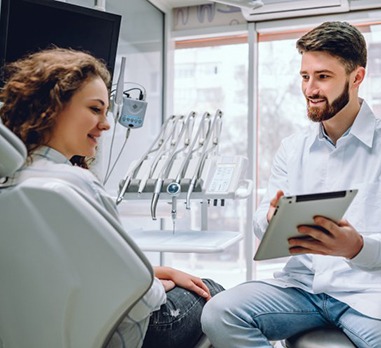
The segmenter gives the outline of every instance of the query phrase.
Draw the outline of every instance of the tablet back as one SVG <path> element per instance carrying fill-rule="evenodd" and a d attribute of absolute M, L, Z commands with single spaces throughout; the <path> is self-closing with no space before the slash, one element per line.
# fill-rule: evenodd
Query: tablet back
<path fill-rule="evenodd" d="M 254 257 L 254 260 L 262 260 L 290 256 L 288 241 L 289 237 L 297 237 L 306 238 L 296 230 L 298 225 L 314 225 L 313 217 L 318 215 L 326 217 L 336 222 L 341 219 L 357 193 L 357 189 L 348 190 L 312 194 L 289 196 L 284 196 L 279 200 L 278 205 Z"/>

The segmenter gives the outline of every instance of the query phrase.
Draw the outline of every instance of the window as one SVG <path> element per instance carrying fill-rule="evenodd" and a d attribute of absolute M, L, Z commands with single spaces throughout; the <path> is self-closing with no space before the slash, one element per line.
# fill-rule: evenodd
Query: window
<path fill-rule="evenodd" d="M 208 41 L 210 46 L 202 47 L 199 42 L 178 43 L 174 58 L 174 87 L 173 102 L 175 114 L 187 114 L 192 110 L 197 112 L 199 118 L 207 111 L 214 114 L 218 108 L 223 111 L 223 121 L 219 152 L 223 155 L 240 155 L 247 156 L 247 104 L 248 44 L 239 39 L 239 43 L 233 36 L 224 40 Z M 221 253 L 205 254 L 165 254 L 165 264 L 170 263 L 174 266 L 198 275 L 212 278 L 226 287 L 232 286 L 245 280 L 245 258 L 243 245 L 240 241 Z M 211 202 L 208 209 L 208 230 L 239 231 L 243 233 L 252 227 L 246 225 L 246 204 L 244 200 L 231 201 L 226 200 L 223 207 L 220 203 L 216 206 Z M 201 204 L 195 200 L 192 204 L 190 211 L 186 211 L 178 220 L 178 229 L 186 229 L 199 230 L 201 222 Z"/>

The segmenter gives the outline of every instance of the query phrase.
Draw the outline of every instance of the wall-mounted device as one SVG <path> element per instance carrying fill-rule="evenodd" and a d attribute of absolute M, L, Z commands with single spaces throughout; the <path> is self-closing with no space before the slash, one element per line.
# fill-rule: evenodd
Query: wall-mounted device
<path fill-rule="evenodd" d="M 122 57 L 120 74 L 118 78 L 117 87 L 113 98 L 114 110 L 113 110 L 115 121 L 127 128 L 139 128 L 143 126 L 143 124 L 147 106 L 147 102 L 145 100 L 146 96 L 146 92 L 144 87 L 136 83 L 128 83 L 133 85 L 133 87 L 124 91 L 125 82 L 124 81 L 126 58 Z M 131 97 L 131 95 L 134 91 L 138 91 L 138 97 L 136 98 Z"/>
<path fill-rule="evenodd" d="M 147 102 L 145 100 L 133 99 L 134 98 L 123 96 L 123 105 L 122 109 L 121 114 L 118 121 L 121 125 L 127 128 L 137 128 L 142 127 L 144 120 L 145 115 L 147 106 Z"/>
<path fill-rule="evenodd" d="M 6 63 L 12 62 L 24 56 L 28 53 L 37 51 L 55 45 L 59 47 L 84 50 L 105 61 L 109 70 L 113 74 L 117 50 L 121 20 L 120 15 L 76 5 L 66 2 L 46 0 L 1 0 L 0 25 L 0 68 Z M 0 77 L 0 87 L 4 84 L 3 77 Z"/>
<path fill-rule="evenodd" d="M 125 85 L 124 78 L 125 73 L 126 57 L 122 57 L 120 73 L 119 74 L 116 89 L 111 92 L 110 104 L 115 124 L 111 142 L 109 159 L 103 184 L 106 184 L 113 170 L 121 155 L 129 137 L 130 132 L 132 128 L 139 128 L 143 126 L 143 124 L 147 106 L 147 102 L 145 101 L 146 95 L 146 91 L 144 87 L 137 83 L 126 83 L 134 85 L 131 89 L 124 90 Z M 115 133 L 117 123 L 118 123 L 127 128 L 124 142 L 111 168 L 111 156 Z M 131 98 L 131 94 L 138 91 L 138 99 Z M 117 204 L 122 200 L 118 197 Z M 124 185 L 129 185 L 129 182 L 126 181 Z"/>

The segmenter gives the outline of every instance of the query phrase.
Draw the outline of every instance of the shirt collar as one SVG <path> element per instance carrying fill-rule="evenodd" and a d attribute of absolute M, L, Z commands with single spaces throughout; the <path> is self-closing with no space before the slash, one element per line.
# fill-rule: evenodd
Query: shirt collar
<path fill-rule="evenodd" d="M 71 165 L 71 163 L 63 154 L 52 148 L 47 146 L 42 146 L 40 147 L 34 151 L 32 155 L 33 159 L 37 158 L 42 157 L 59 164 L 63 164 L 62 163 Z"/>
<path fill-rule="evenodd" d="M 350 134 L 357 138 L 363 143 L 370 148 L 373 142 L 374 132 L 376 124 L 376 119 L 371 109 L 368 105 L 364 100 L 360 98 L 361 106 L 359 112 L 354 121 L 350 129 L 345 132 L 343 136 Z M 317 123 L 312 125 L 313 129 L 312 134 L 308 142 L 310 148 L 315 142 L 326 138 L 326 136 L 321 123 Z"/>
<path fill-rule="evenodd" d="M 374 114 L 368 105 L 365 101 L 361 100 L 362 104 L 359 112 L 351 128 L 350 133 L 357 138 L 367 146 L 371 148 L 372 146 L 376 124 L 376 119 Z"/>

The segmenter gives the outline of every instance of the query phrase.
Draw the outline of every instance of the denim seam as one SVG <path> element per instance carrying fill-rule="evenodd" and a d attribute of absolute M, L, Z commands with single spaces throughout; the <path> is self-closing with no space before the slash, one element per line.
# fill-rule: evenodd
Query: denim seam
<path fill-rule="evenodd" d="M 159 323 L 149 324 L 149 327 L 161 327 L 169 325 L 172 325 L 180 321 L 191 311 L 193 307 L 201 301 L 201 298 L 197 298 L 187 310 L 175 317 L 171 323 L 165 323 L 157 324 Z"/>
<path fill-rule="evenodd" d="M 267 312 L 257 313 L 253 318 L 265 315 L 275 315 L 273 314 L 279 315 L 286 314 L 284 315 L 295 314 L 318 314 L 320 315 L 319 311 L 315 310 L 316 311 L 309 311 L 302 310 L 298 311 L 292 311 L 284 312 L 286 311 L 277 312 L 279 311 Z"/>

